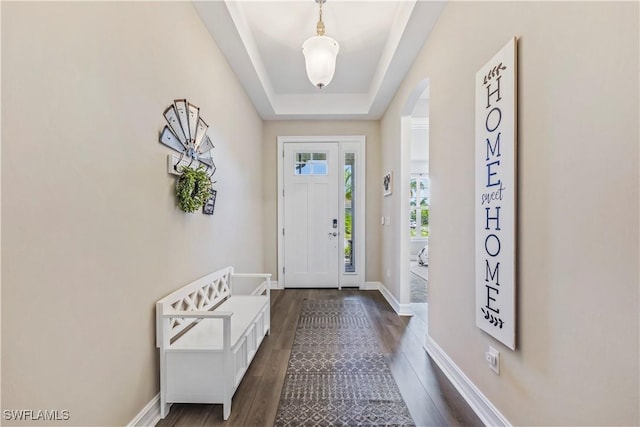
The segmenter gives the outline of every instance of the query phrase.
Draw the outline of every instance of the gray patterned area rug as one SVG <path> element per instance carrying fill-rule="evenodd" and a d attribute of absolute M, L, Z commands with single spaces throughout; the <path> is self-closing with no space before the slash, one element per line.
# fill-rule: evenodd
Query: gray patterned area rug
<path fill-rule="evenodd" d="M 383 355 L 360 302 L 340 300 L 304 300 L 300 316 L 275 422 L 275 426 L 415 426 L 412 418 Z"/>

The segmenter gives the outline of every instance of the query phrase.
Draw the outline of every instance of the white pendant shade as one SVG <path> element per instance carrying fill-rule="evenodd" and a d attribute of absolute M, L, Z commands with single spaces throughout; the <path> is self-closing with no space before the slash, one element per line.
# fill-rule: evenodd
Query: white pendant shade
<path fill-rule="evenodd" d="M 339 45 L 334 39 L 324 36 L 315 36 L 310 38 L 304 42 L 302 48 L 305 58 L 307 75 L 312 84 L 320 88 L 322 88 L 330 83 L 334 75 L 337 55 L 339 51 Z"/>

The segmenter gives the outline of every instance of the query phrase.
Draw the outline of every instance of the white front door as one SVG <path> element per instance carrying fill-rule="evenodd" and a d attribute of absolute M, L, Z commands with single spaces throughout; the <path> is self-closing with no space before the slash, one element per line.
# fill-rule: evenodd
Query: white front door
<path fill-rule="evenodd" d="M 341 233 L 339 222 L 339 203 L 340 163 L 338 143 L 290 143 L 284 144 L 284 274 L 284 286 L 289 288 L 296 287 L 328 287 L 337 288 L 339 284 L 339 252 Z"/>

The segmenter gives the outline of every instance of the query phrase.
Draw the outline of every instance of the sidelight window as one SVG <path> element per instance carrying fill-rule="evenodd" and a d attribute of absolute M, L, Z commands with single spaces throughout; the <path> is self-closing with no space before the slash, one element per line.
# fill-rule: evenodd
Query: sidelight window
<path fill-rule="evenodd" d="M 354 220 L 355 198 L 355 153 L 346 152 L 344 159 L 344 269 L 345 273 L 351 273 L 355 272 L 354 242 L 355 236 Z"/>

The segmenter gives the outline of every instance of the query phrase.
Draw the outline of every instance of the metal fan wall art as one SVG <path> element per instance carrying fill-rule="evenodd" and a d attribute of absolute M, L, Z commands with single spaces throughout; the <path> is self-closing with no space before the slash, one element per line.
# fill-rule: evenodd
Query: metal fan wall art
<path fill-rule="evenodd" d="M 200 108 L 184 99 L 178 99 L 164 111 L 163 115 L 168 123 L 163 129 L 160 135 L 160 142 L 181 154 L 178 161 L 174 163 L 173 156 L 170 156 L 170 163 L 174 173 L 179 174 L 179 166 L 189 166 L 202 164 L 206 167 L 208 176 L 211 180 L 217 170 L 210 151 L 215 147 L 207 135 L 208 125 L 200 115 Z"/>

